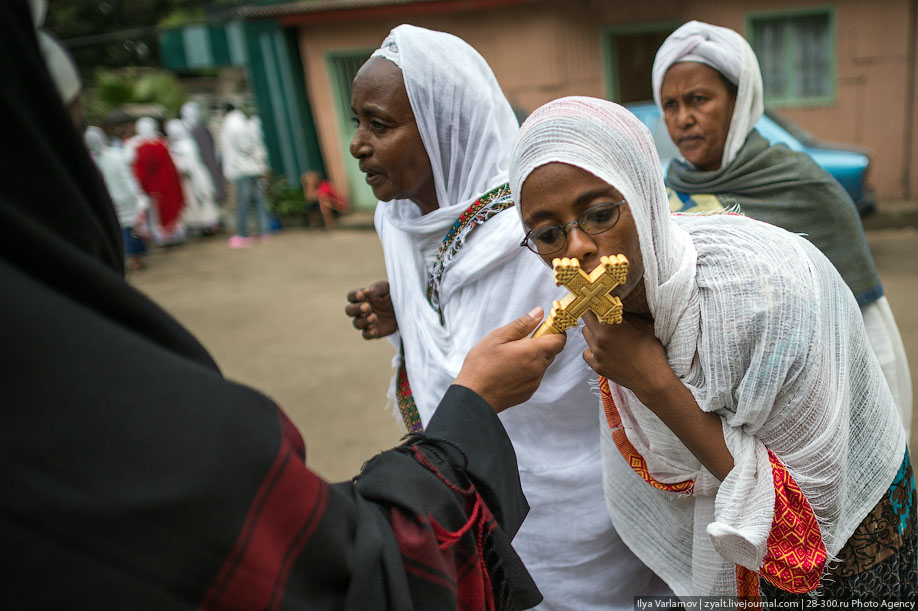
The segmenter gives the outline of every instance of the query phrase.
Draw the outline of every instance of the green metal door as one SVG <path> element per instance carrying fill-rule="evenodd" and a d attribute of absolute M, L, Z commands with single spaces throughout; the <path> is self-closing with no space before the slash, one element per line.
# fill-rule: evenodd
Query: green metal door
<path fill-rule="evenodd" d="M 364 175 L 359 169 L 357 160 L 352 157 L 349 151 L 349 145 L 356 132 L 352 119 L 351 102 L 352 82 L 357 72 L 370 56 L 373 49 L 356 50 L 330 53 L 326 56 L 338 118 L 341 154 L 345 165 L 350 194 L 351 204 L 355 209 L 373 211 L 377 201 L 365 180 Z"/>

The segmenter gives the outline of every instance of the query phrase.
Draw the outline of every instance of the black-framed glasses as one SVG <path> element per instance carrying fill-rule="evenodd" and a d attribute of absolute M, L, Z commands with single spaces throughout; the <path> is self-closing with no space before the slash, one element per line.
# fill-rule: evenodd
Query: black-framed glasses
<path fill-rule="evenodd" d="M 620 217 L 620 207 L 625 203 L 624 199 L 616 203 L 607 202 L 596 204 L 585 209 L 575 221 L 562 225 L 550 225 L 529 230 L 520 245 L 529 249 L 538 255 L 549 255 L 557 253 L 565 249 L 567 245 L 567 235 L 570 227 L 576 225 L 581 230 L 590 235 L 598 235 L 610 229 L 616 225 Z"/>

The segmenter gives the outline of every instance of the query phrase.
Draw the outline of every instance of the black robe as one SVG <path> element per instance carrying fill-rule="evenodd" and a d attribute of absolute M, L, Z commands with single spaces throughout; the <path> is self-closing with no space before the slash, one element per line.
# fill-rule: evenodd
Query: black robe
<path fill-rule="evenodd" d="M 536 604 L 541 597 L 509 543 L 529 508 L 521 492 L 513 449 L 495 414 L 478 395 L 462 387 L 450 388 L 426 433 L 372 459 L 353 482 L 329 485 L 305 467 L 302 437 L 272 401 L 255 390 L 227 381 L 199 342 L 168 314 L 125 282 L 119 227 L 102 180 L 54 89 L 40 56 L 26 0 L 4 0 L 0 7 L 0 112 L 6 124 L 0 147 L 0 536 L 0 599 L 5 609 L 93 609 L 442 609 L 524 608 Z"/>

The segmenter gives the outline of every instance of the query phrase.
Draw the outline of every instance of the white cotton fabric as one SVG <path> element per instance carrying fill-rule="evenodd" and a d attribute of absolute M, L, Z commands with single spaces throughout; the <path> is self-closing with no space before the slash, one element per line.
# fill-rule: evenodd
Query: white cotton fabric
<path fill-rule="evenodd" d="M 887 298 L 884 296 L 861 308 L 862 314 L 870 345 L 880 364 L 889 387 L 898 408 L 906 434 L 906 441 L 909 442 L 912 419 L 913 397 L 911 377 L 904 345 Z"/>
<path fill-rule="evenodd" d="M 259 144 L 255 137 L 250 121 L 242 111 L 235 109 L 226 114 L 221 125 L 220 136 L 223 173 L 228 180 L 234 180 L 245 177 L 259 176 L 265 171 L 258 148 Z"/>
<path fill-rule="evenodd" d="M 180 113 L 182 121 L 189 130 L 197 126 L 200 122 L 201 112 L 200 105 L 194 101 L 187 101 L 181 106 Z"/>
<path fill-rule="evenodd" d="M 82 82 L 75 64 L 70 54 L 59 40 L 44 30 L 37 31 L 39 45 L 45 62 L 54 83 L 64 103 L 68 105 L 76 100 L 82 89 Z"/>
<path fill-rule="evenodd" d="M 441 397 L 460 370 L 465 354 L 487 333 L 539 306 L 546 308 L 565 291 L 553 284 L 551 270 L 519 244 L 524 236 L 513 210 L 506 210 L 475 229 L 445 271 L 441 288 L 444 324 L 426 299 L 428 272 L 449 226 L 480 196 L 507 181 L 509 151 L 519 125 L 486 61 L 465 42 L 449 34 L 403 25 L 394 29 L 387 40 L 395 41 L 410 103 L 432 166 L 440 209 L 422 216 L 417 205 L 408 199 L 378 203 L 375 216 L 400 332 L 394 342 L 403 344 L 409 381 L 424 426 L 428 423 Z M 578 334 L 570 336 L 567 350 L 554 361 L 533 399 L 500 414 L 517 453 L 523 488 L 532 508 L 513 544 L 546 598 L 540 610 L 632 609 L 634 595 L 660 592 L 661 582 L 640 563 L 615 534 L 602 499 L 598 420 L 588 380 L 590 372 L 580 356 L 584 342 Z"/>
<path fill-rule="evenodd" d="M 213 228 L 219 221 L 219 211 L 215 202 L 216 189 L 210 174 L 200 157 L 197 146 L 185 124 L 179 118 L 167 121 L 165 128 L 169 141 L 169 153 L 180 175 L 185 202 L 181 219 L 190 227 L 202 230 Z"/>
<path fill-rule="evenodd" d="M 113 202 L 118 220 L 121 227 L 132 227 L 136 224 L 139 214 L 146 206 L 146 199 L 126 161 L 121 150 L 112 148 L 106 145 L 104 132 L 99 127 L 91 126 L 86 129 L 84 137 L 87 147 L 103 178 L 109 194 Z"/>
<path fill-rule="evenodd" d="M 511 159 L 511 188 L 517 192 L 533 169 L 555 161 L 584 169 L 617 188 L 627 200 L 637 229 L 645 269 L 644 284 L 657 338 L 663 343 L 672 370 L 691 391 L 701 409 L 721 415 L 726 443 L 736 464 L 721 484 L 629 390 L 610 384 L 628 439 L 646 460 L 651 474 L 662 483 L 696 480 L 695 495 L 683 496 L 654 489 L 631 470 L 612 442 L 608 426 L 602 426 L 605 497 L 614 525 L 629 547 L 680 595 L 736 595 L 735 563 L 757 571 L 764 560 L 775 500 L 768 449 L 782 460 L 814 509 L 828 553 L 834 556 L 888 488 L 901 463 L 905 449 L 904 434 L 879 365 L 869 350 L 861 316 L 851 292 L 827 259 L 806 239 L 739 215 L 671 216 L 656 150 L 649 130 L 626 109 L 607 101 L 573 97 L 552 102 L 534 112 L 521 128 Z"/>
<path fill-rule="evenodd" d="M 665 74 L 672 65 L 678 62 L 696 62 L 705 64 L 720 72 L 738 88 L 733 117 L 731 121 L 722 156 L 721 167 L 729 165 L 742 147 L 748 135 L 754 128 L 764 111 L 762 78 L 756 56 L 747 41 L 739 34 L 731 29 L 691 20 L 670 34 L 657 52 L 652 69 L 652 81 L 654 100 L 663 113 L 660 94 Z"/>
<path fill-rule="evenodd" d="M 75 64 L 70 54 L 59 40 L 46 31 L 43 27 L 47 12 L 47 0 L 30 0 L 29 5 L 41 52 L 52 79 L 64 103 L 68 105 L 74 101 L 82 90 L 82 82 Z"/>
<path fill-rule="evenodd" d="M 156 120 L 151 117 L 141 117 L 135 123 L 134 129 L 135 135 L 128 139 L 123 148 L 123 152 L 125 159 L 129 165 L 134 163 L 136 158 L 137 148 L 145 142 L 158 140 L 160 136 Z"/>
<path fill-rule="evenodd" d="M 380 47 L 371 54 L 371 57 L 382 57 L 394 63 L 397 67 L 401 68 L 401 65 L 399 56 L 397 43 L 395 41 L 394 35 L 389 35 L 383 42 Z"/>

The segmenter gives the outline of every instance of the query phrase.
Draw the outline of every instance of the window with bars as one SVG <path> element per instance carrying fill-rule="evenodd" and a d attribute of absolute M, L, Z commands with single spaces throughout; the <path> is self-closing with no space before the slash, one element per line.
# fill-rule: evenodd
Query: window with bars
<path fill-rule="evenodd" d="M 749 21 L 750 42 L 757 56 L 762 74 L 765 98 L 768 103 L 820 103 L 834 100 L 835 91 L 834 20 L 830 9 L 813 12 L 750 16 Z"/>

